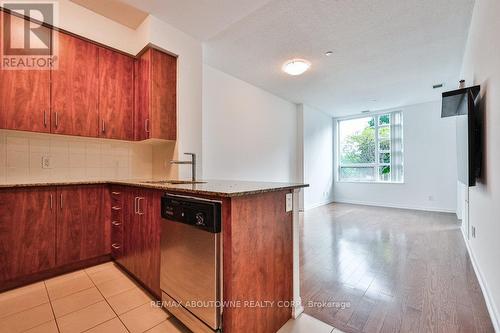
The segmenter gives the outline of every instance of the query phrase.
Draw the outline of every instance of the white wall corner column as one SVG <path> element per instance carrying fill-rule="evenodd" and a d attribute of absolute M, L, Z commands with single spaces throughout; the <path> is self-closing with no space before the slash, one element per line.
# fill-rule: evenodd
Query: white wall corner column
<path fill-rule="evenodd" d="M 295 319 L 304 311 L 304 307 L 302 305 L 302 301 L 300 295 L 300 253 L 299 255 L 300 248 L 299 244 L 300 240 L 299 238 L 300 232 L 299 209 L 300 189 L 295 189 L 293 193 L 293 296 L 292 317 Z"/>

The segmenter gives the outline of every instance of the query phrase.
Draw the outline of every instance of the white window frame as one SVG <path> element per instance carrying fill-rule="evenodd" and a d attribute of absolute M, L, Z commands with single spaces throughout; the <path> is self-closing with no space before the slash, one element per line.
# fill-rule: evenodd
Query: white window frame
<path fill-rule="evenodd" d="M 394 152 L 393 145 L 392 128 L 390 132 L 391 150 L 380 150 L 379 132 L 379 128 L 393 126 L 394 114 L 399 113 L 401 118 L 401 126 L 403 126 L 403 114 L 402 110 L 392 110 L 390 111 L 371 112 L 360 115 L 338 118 L 336 120 L 336 138 L 337 142 L 335 146 L 336 152 L 336 157 L 337 165 L 335 178 L 337 182 L 346 183 L 370 183 L 393 184 L 404 184 L 404 148 L 403 129 L 401 128 L 401 170 L 401 175 L 399 180 L 393 180 L 385 181 L 380 179 L 379 168 L 385 166 L 391 166 L 391 171 L 394 170 L 393 156 Z M 341 163 L 340 158 L 341 151 L 340 132 L 340 122 L 364 118 L 369 118 L 374 117 L 375 127 L 374 125 L 375 135 L 375 163 L 354 163 L 356 164 Z M 342 167 L 357 168 L 365 168 L 369 167 L 374 168 L 375 176 L 375 180 L 365 180 L 341 179 L 340 175 Z M 379 125 L 379 116 L 387 114 L 391 115 L 391 123 L 388 125 Z M 380 153 L 391 152 L 391 159 L 390 163 L 380 163 Z"/>

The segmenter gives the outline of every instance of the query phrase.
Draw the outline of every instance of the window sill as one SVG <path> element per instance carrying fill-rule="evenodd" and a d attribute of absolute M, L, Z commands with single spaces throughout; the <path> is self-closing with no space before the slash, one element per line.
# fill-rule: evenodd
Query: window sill
<path fill-rule="evenodd" d="M 365 184 L 389 184 L 402 185 L 406 183 L 403 181 L 398 182 L 394 181 L 393 182 L 379 181 L 353 181 L 339 180 L 334 181 L 337 183 L 346 183 Z"/>

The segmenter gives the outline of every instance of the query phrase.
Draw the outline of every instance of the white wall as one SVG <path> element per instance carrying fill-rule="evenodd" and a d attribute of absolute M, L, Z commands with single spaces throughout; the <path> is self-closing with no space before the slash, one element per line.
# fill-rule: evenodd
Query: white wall
<path fill-rule="evenodd" d="M 404 184 L 398 184 L 334 182 L 334 200 L 338 202 L 345 202 L 374 205 L 415 209 L 451 212 L 456 212 L 457 196 L 456 134 L 454 118 L 441 118 L 441 105 L 440 101 L 433 102 L 398 108 L 403 111 L 404 123 L 403 131 L 404 141 Z"/>
<path fill-rule="evenodd" d="M 299 112 L 301 112 L 303 145 L 302 143 L 303 155 L 303 181 L 311 186 L 304 190 L 304 208 L 309 209 L 333 202 L 333 179 L 334 175 L 333 160 L 334 147 L 333 146 L 333 126 L 334 122 L 331 116 L 325 114 L 320 111 L 306 105 L 299 105 Z"/>
<path fill-rule="evenodd" d="M 486 292 L 486 299 L 490 309 L 497 332 L 500 332 L 500 263 L 500 151 L 499 147 L 500 136 L 500 40 L 497 35 L 500 30 L 500 0 L 476 0 L 469 36 L 463 63 L 462 76 L 466 81 L 468 85 L 480 84 L 482 100 L 485 114 L 485 131 L 483 135 L 485 153 L 483 162 L 484 168 L 484 175 L 475 188 L 471 187 L 469 191 L 469 221 L 476 229 L 476 238 L 471 238 L 469 242 L 473 261 L 476 265 L 479 277 Z"/>
<path fill-rule="evenodd" d="M 204 177 L 208 179 L 222 179 L 262 181 L 297 181 L 300 176 L 298 172 L 298 159 L 297 112 L 296 105 L 275 96 L 265 91 L 204 64 L 203 69 L 203 146 L 204 158 L 203 163 Z"/>

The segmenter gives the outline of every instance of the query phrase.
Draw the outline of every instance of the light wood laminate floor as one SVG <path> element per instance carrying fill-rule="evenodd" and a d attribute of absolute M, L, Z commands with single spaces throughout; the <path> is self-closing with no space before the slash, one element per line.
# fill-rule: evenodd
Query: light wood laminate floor
<path fill-rule="evenodd" d="M 469 258 L 456 216 L 452 214 L 416 211 L 343 204 L 332 204 L 304 212 L 301 221 L 301 291 L 306 313 L 343 331 L 371 333 L 380 332 L 462 332 L 467 333 L 494 332 L 481 290 Z"/>

